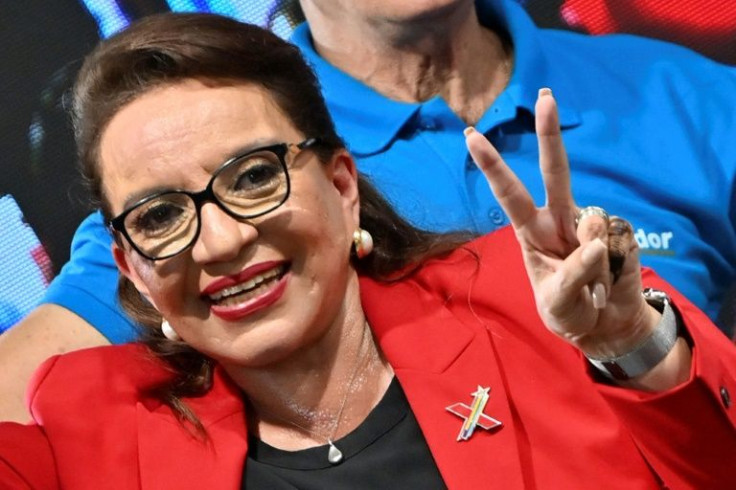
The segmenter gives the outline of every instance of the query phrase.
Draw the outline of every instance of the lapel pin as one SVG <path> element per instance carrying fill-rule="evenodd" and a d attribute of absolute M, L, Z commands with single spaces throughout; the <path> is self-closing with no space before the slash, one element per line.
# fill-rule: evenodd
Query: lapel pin
<path fill-rule="evenodd" d="M 472 435 L 476 427 L 479 426 L 484 429 L 489 430 L 503 424 L 501 422 L 483 413 L 485 407 L 489 398 L 490 387 L 485 388 L 478 386 L 476 391 L 471 393 L 474 397 L 472 404 L 469 406 L 463 403 L 457 403 L 447 407 L 446 410 L 456 415 L 465 420 L 457 437 L 457 441 L 464 440 L 468 440 Z"/>

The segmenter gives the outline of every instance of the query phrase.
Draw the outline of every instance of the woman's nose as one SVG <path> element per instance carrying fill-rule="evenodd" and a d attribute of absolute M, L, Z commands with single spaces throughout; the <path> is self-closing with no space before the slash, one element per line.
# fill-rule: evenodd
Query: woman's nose
<path fill-rule="evenodd" d="M 257 229 L 249 222 L 232 217 L 213 203 L 205 203 L 202 207 L 200 213 L 200 233 L 192 249 L 192 257 L 197 262 L 204 263 L 233 260 L 238 257 L 243 248 L 254 241 L 258 234 Z"/>

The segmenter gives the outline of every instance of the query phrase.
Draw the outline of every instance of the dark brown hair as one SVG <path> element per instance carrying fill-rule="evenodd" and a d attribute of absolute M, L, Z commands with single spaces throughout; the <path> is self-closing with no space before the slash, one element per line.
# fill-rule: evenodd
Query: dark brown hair
<path fill-rule="evenodd" d="M 334 128 L 315 76 L 296 47 L 264 29 L 213 14 L 177 14 L 169 13 L 147 17 L 99 45 L 86 59 L 75 85 L 73 103 L 73 118 L 78 151 L 83 174 L 90 188 L 92 197 L 101 208 L 106 219 L 110 219 L 110 207 L 103 193 L 98 163 L 100 138 L 109 122 L 123 106 L 154 88 L 190 79 L 197 79 L 216 86 L 247 82 L 264 87 L 298 130 L 308 137 L 318 137 L 321 142 L 315 151 L 324 162 L 344 145 Z M 400 217 L 365 178 L 359 176 L 360 224 L 373 235 L 375 245 L 373 253 L 361 260 L 353 259 L 353 264 L 360 274 L 383 280 L 395 278 L 399 272 L 410 273 L 413 264 L 449 251 L 469 238 L 470 234 L 436 234 L 417 229 Z M 124 309 L 143 326 L 143 339 L 154 353 L 168 363 L 174 373 L 173 379 L 157 390 L 160 397 L 180 414 L 200 428 L 196 418 L 181 401 L 181 397 L 203 395 L 211 386 L 213 362 L 184 343 L 168 341 L 160 332 L 161 316 L 135 289 L 131 282 L 121 276 L 118 293 Z"/>

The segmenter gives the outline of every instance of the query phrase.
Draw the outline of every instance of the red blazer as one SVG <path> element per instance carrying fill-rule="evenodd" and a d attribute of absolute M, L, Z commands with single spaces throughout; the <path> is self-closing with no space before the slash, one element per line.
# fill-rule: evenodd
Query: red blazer
<path fill-rule="evenodd" d="M 443 260 L 433 260 L 412 277 L 389 285 L 361 278 L 363 304 L 372 327 L 405 392 L 446 484 L 452 489 L 502 488 L 507 489 L 658 488 L 661 482 L 670 488 L 736 488 L 736 474 L 731 463 L 736 451 L 736 407 L 729 407 L 722 392 L 736 396 L 736 348 L 694 307 L 675 292 L 671 292 L 693 342 L 693 367 L 690 381 L 665 393 L 651 394 L 596 383 L 587 364 L 577 351 L 548 332 L 538 318 L 513 232 L 508 229 L 474 241 Z M 246 418 L 239 393 L 220 372 L 208 395 L 187 400 L 206 428 L 209 439 L 200 441 L 180 424 L 167 406 L 144 394 L 145 388 L 167 376 L 166 370 L 139 345 L 128 345 L 85 350 L 51 359 L 37 374 L 28 394 L 34 425 L 0 424 L 0 488 L 160 489 L 239 489 L 247 448 Z M 484 413 L 504 423 L 492 431 L 478 429 L 469 441 L 456 441 L 463 420 L 444 409 L 458 402 L 470 404 L 477 385 L 492 388 Z M 664 282 L 645 270 L 645 284 L 672 291 Z"/>

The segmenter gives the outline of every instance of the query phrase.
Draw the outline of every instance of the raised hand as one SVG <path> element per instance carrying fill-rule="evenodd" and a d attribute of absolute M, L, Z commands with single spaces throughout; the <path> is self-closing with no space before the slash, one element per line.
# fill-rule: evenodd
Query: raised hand
<path fill-rule="evenodd" d="M 510 218 L 521 247 L 527 272 L 534 291 L 538 312 L 548 328 L 592 357 L 613 357 L 630 351 L 650 335 L 661 315 L 646 303 L 640 294 L 642 288 L 637 245 L 627 222 L 616 218 L 608 219 L 600 209 L 588 209 L 576 224 L 579 211 L 571 193 L 569 166 L 560 131 L 555 100 L 548 89 L 542 89 L 536 105 L 536 129 L 538 137 L 541 170 L 546 190 L 546 204 L 538 209 L 523 183 L 518 179 L 486 138 L 471 128 L 466 131 L 466 143 L 474 160 L 486 177 L 497 200 Z M 611 259 L 618 269 L 615 282 L 611 269 Z"/>

